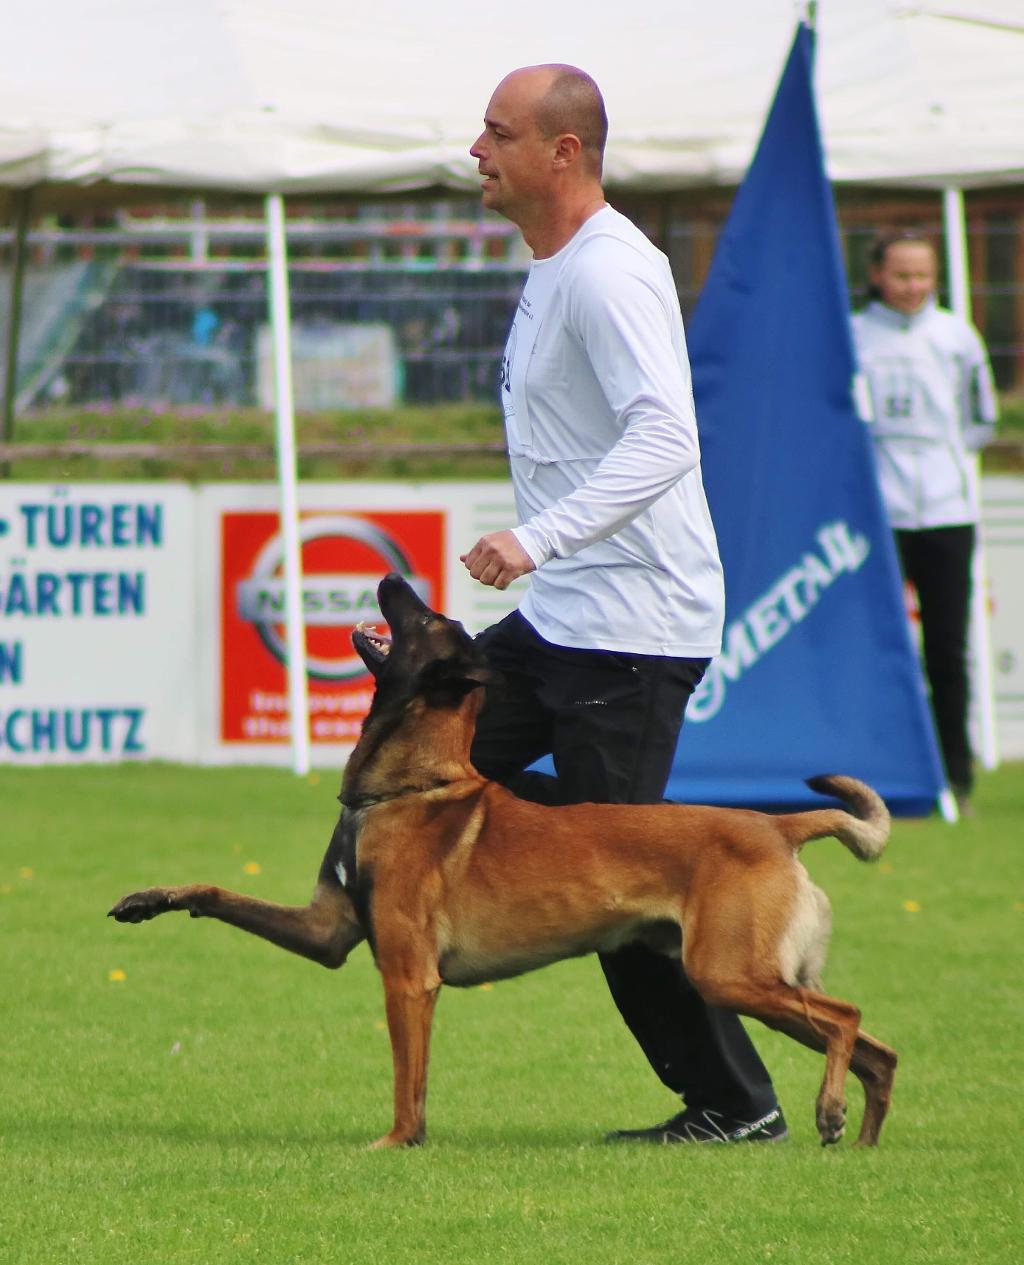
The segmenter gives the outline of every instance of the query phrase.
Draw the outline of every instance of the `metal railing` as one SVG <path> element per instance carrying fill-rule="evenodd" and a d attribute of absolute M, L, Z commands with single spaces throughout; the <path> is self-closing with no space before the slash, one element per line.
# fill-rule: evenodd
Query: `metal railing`
<path fill-rule="evenodd" d="M 115 211 L 100 225 L 36 223 L 29 233 L 15 405 L 25 420 L 55 405 L 166 408 L 267 406 L 270 387 L 264 222 L 257 212 L 216 216 L 198 200 L 149 214 Z M 288 219 L 297 408 L 302 412 L 370 405 L 493 400 L 502 349 L 529 257 L 513 224 L 482 212 L 475 199 L 446 198 L 427 201 L 356 204 Z M 1002 389 L 1024 389 L 1024 283 L 1018 276 L 1024 217 L 1009 215 L 973 230 L 972 257 L 981 265 L 972 287 L 976 320 L 986 336 L 998 383 Z M 670 254 L 685 314 L 691 312 L 707 272 L 726 206 L 701 211 L 668 201 L 639 221 Z M 840 213 L 854 299 L 863 292 L 863 246 L 875 229 L 862 213 L 844 220 Z M 0 294 L 5 294 L 11 232 L 0 230 Z M 0 347 L 5 343 L 5 304 L 0 304 Z"/>

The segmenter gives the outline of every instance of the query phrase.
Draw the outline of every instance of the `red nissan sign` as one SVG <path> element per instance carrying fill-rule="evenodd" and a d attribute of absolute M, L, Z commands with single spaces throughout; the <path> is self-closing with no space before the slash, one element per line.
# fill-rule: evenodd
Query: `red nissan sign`
<path fill-rule="evenodd" d="M 354 744 L 372 697 L 372 680 L 351 645 L 351 631 L 360 621 L 384 627 L 375 596 L 379 578 L 393 570 L 406 576 L 423 599 L 436 609 L 445 608 L 443 549 L 445 525 L 443 511 L 324 511 L 300 513 L 299 528 L 302 562 L 302 604 L 305 627 L 312 742 L 326 744 Z M 221 739 L 226 742 L 280 744 L 290 740 L 284 620 L 283 542 L 277 513 L 227 510 L 221 514 Z"/>

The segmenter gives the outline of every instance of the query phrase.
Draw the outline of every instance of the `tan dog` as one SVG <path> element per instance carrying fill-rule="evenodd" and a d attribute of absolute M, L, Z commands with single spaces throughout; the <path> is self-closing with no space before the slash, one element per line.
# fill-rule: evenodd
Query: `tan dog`
<path fill-rule="evenodd" d="M 156 888 L 126 896 L 110 912 L 118 921 L 139 922 L 173 909 L 216 918 L 330 967 L 339 967 L 362 938 L 368 939 L 383 979 L 394 1063 L 395 1123 L 377 1146 L 412 1145 L 424 1141 L 428 1054 L 432 1014 L 441 983 L 462 986 L 513 976 L 559 960 L 640 941 L 681 960 L 689 977 L 706 1002 L 752 1016 L 826 1055 L 825 1075 L 817 1103 L 817 1125 L 823 1144 L 839 1141 L 845 1126 L 844 1081 L 850 1066 L 864 1086 L 866 1105 L 858 1142 L 874 1146 L 889 1105 L 897 1055 L 859 1029 L 859 1009 L 818 991 L 830 923 L 829 903 L 796 858 L 804 841 L 833 835 L 861 860 L 876 859 L 887 841 L 890 814 L 872 789 L 850 777 L 818 777 L 808 784 L 845 801 L 854 814 L 832 808 L 782 815 L 687 805 L 631 806 L 592 804 L 554 808 L 527 803 L 478 773 L 468 759 L 488 666 L 461 626 L 428 609 L 399 576 L 382 580 L 378 599 L 392 633 L 391 640 L 357 629 L 352 641 L 377 681 L 374 701 L 344 776 L 340 798 L 344 806 L 309 906 L 283 907 L 208 886 Z"/>

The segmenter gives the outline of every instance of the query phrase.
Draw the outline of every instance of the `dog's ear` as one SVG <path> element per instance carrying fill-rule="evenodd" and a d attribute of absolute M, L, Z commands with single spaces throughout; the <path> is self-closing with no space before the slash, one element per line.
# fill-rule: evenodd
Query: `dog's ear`
<path fill-rule="evenodd" d="M 433 660 L 423 669 L 419 679 L 419 691 L 429 705 L 437 707 L 458 706 L 470 691 L 486 685 L 495 677 L 492 670 L 483 662 L 461 657 L 454 658 Z"/>

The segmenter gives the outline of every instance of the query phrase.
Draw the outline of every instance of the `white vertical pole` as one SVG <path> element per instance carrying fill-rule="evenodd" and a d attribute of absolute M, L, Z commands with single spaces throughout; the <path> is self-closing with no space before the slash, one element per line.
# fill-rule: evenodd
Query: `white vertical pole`
<path fill-rule="evenodd" d="M 297 478 L 294 430 L 294 407 L 291 366 L 290 311 L 287 267 L 287 253 L 283 201 L 279 194 L 269 194 L 265 201 L 265 211 L 269 268 L 269 300 L 274 352 L 277 465 L 280 490 L 280 525 L 283 541 L 287 659 L 293 759 L 293 771 L 304 776 L 310 768 L 307 674 L 301 595 L 301 554 L 298 531 Z"/>
<path fill-rule="evenodd" d="M 970 320 L 971 308 L 969 285 L 969 268 L 967 256 L 966 223 L 962 190 L 956 187 L 947 187 L 943 192 L 943 213 L 947 268 L 951 309 L 964 320 Z"/>
<path fill-rule="evenodd" d="M 980 756 L 983 767 L 989 770 L 997 768 L 999 764 L 988 609 L 988 591 L 984 552 L 979 538 L 974 552 L 972 572 L 972 592 L 969 635 L 973 661 L 981 744 Z M 960 318 L 970 321 L 971 313 L 965 213 L 962 189 L 948 186 L 943 192 L 944 232 L 951 308 Z M 980 488 L 980 462 L 976 458 L 975 477 Z"/>

